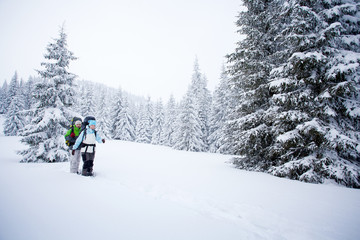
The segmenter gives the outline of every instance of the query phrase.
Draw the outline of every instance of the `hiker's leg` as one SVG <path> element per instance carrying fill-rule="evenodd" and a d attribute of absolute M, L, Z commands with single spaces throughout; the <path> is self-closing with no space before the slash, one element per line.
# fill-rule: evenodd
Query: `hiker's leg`
<path fill-rule="evenodd" d="M 93 165 L 94 153 L 83 153 L 83 162 L 84 160 L 82 174 L 87 176 L 91 174 L 89 173 L 92 173 Z"/>
<path fill-rule="evenodd" d="M 70 150 L 70 173 L 77 173 L 78 169 L 76 165 L 76 154 L 74 155 L 72 155 L 72 150 Z"/>
<path fill-rule="evenodd" d="M 74 160 L 75 164 L 74 162 L 74 168 L 76 168 L 76 172 L 80 171 L 79 170 L 80 161 L 81 155 L 81 151 L 79 150 L 75 150 Z"/>
<path fill-rule="evenodd" d="M 86 175 L 87 173 L 87 169 L 88 165 L 86 157 L 87 157 L 85 152 L 82 152 L 81 155 L 83 161 L 82 174 L 82 175 Z"/>
<path fill-rule="evenodd" d="M 88 167 L 89 165 L 88 170 L 89 174 L 92 174 L 93 170 L 94 161 L 95 153 L 95 152 L 91 153 L 87 153 L 89 154 L 87 158 L 88 164 L 89 164 Z"/>

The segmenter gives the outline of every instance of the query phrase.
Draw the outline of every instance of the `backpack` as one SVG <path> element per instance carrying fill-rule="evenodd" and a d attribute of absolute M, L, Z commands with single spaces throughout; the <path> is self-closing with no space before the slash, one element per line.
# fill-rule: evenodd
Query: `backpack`
<path fill-rule="evenodd" d="M 80 133 L 81 132 L 84 130 L 85 130 L 89 123 L 89 120 L 96 120 L 95 117 L 91 116 L 86 116 L 88 117 L 85 117 L 83 122 L 82 123 L 81 129 Z"/>
<path fill-rule="evenodd" d="M 69 146 L 74 145 L 76 140 L 76 138 L 74 138 L 69 135 L 69 136 L 66 137 L 66 144 Z M 74 131 L 75 122 L 79 120 L 80 121 L 82 121 L 82 119 L 78 117 L 73 117 L 71 121 L 70 128 L 71 129 L 72 129 L 71 133 L 75 132 Z"/>

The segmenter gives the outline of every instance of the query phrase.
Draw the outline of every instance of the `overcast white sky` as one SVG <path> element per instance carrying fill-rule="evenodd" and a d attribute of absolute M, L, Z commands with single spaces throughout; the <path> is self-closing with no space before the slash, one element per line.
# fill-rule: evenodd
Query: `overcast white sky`
<path fill-rule="evenodd" d="M 178 99 L 184 95 L 191 79 L 195 57 L 198 57 L 201 72 L 207 76 L 209 89 L 213 90 L 219 81 L 222 63 L 226 61 L 224 56 L 234 51 L 236 43 L 239 39 L 235 23 L 241 4 L 240 0 L 124 0 L 64 0 L 60 1 L 50 0 L 0 0 L 0 87 L 6 79 L 8 83 L 16 70 L 20 78 L 27 80 L 30 75 L 37 76 L 35 69 L 43 69 L 39 63 L 45 61 L 43 56 L 46 51 L 46 47 L 53 38 L 57 38 L 60 26 L 65 22 L 65 30 L 68 36 L 68 47 L 79 59 L 70 63 L 70 71 L 82 79 L 103 83 L 116 88 L 120 86 L 123 90 L 139 95 L 150 96 L 154 100 L 161 98 L 166 101 L 171 93 Z"/>

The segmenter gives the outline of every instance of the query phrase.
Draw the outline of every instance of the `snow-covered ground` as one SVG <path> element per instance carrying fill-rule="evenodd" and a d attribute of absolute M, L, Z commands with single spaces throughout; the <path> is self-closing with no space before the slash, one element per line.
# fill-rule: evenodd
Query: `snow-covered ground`
<path fill-rule="evenodd" d="M 342 240 L 351 239 L 360 240 L 360 190 L 345 188 L 330 184 L 322 185 L 308 184 L 275 177 L 261 173 L 249 172 L 236 169 L 226 162 L 230 156 L 214 154 L 177 151 L 166 147 L 118 141 L 109 141 L 98 146 L 94 169 L 97 173 L 96 177 L 85 177 L 69 173 L 69 163 L 19 163 L 20 157 L 14 151 L 24 148 L 17 137 L 6 137 L 0 133 L 0 240 L 78 240 L 82 239 L 127 240 L 208 240 L 271 239 L 308 240 L 337 239 Z M 1 131 L 3 118 L 0 120 Z"/>

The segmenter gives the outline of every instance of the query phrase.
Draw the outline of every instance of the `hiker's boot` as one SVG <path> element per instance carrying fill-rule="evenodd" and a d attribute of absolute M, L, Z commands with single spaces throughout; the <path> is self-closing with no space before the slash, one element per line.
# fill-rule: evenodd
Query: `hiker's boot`
<path fill-rule="evenodd" d="M 88 174 L 87 169 L 83 169 L 82 172 L 83 177 L 84 176 L 88 176 Z"/>

